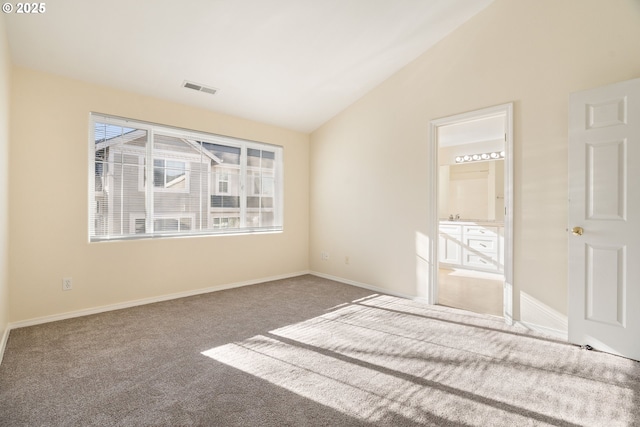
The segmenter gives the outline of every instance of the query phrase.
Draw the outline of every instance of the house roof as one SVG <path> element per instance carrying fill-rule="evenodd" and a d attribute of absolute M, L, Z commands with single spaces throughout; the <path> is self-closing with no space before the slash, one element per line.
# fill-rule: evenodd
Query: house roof
<path fill-rule="evenodd" d="M 95 127 L 94 134 L 96 143 L 95 148 L 96 151 L 109 147 L 129 143 L 138 139 L 146 137 L 147 132 L 146 130 L 127 128 L 115 125 L 101 123 Z M 224 161 L 207 149 L 206 145 L 195 140 L 184 138 L 177 138 L 181 141 L 198 152 L 203 154 L 216 163 L 220 165 Z"/>
<path fill-rule="evenodd" d="M 123 127 L 106 124 L 100 126 L 95 128 L 94 133 L 96 145 L 95 147 L 96 151 L 112 146 L 121 144 L 125 144 L 135 140 L 146 136 L 146 130 L 123 128 Z"/>

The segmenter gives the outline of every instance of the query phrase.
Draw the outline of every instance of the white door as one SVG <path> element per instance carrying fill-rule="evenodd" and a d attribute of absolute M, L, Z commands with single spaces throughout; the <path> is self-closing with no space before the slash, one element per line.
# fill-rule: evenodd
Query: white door
<path fill-rule="evenodd" d="M 640 78 L 570 95 L 569 111 L 569 338 L 572 343 L 591 346 L 596 349 L 640 360 Z"/>

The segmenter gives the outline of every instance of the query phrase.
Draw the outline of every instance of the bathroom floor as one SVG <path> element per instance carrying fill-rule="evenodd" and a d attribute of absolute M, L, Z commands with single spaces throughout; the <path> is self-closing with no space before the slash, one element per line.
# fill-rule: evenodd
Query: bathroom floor
<path fill-rule="evenodd" d="M 503 315 L 503 288 L 504 278 L 502 275 L 471 270 L 459 269 L 453 269 L 439 268 L 439 283 L 438 292 L 439 304 L 451 307 L 458 308 L 479 313 L 501 316 Z"/>

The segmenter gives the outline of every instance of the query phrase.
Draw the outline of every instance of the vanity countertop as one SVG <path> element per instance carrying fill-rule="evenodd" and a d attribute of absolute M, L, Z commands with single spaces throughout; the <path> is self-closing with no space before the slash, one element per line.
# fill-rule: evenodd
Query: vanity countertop
<path fill-rule="evenodd" d="M 503 226 L 505 221 L 499 220 L 477 219 L 468 219 L 450 220 L 447 218 L 442 218 L 439 220 L 441 224 L 442 223 L 454 225 L 457 224 L 464 225 L 477 224 L 475 225 L 482 224 L 486 225 Z"/>

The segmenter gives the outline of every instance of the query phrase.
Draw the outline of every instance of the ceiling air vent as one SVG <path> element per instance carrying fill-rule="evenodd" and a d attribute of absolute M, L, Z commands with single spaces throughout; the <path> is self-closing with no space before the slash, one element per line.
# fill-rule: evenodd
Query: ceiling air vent
<path fill-rule="evenodd" d="M 183 82 L 183 87 L 201 92 L 207 93 L 212 95 L 217 93 L 218 89 L 211 87 L 209 87 L 192 82 L 186 81 Z"/>

